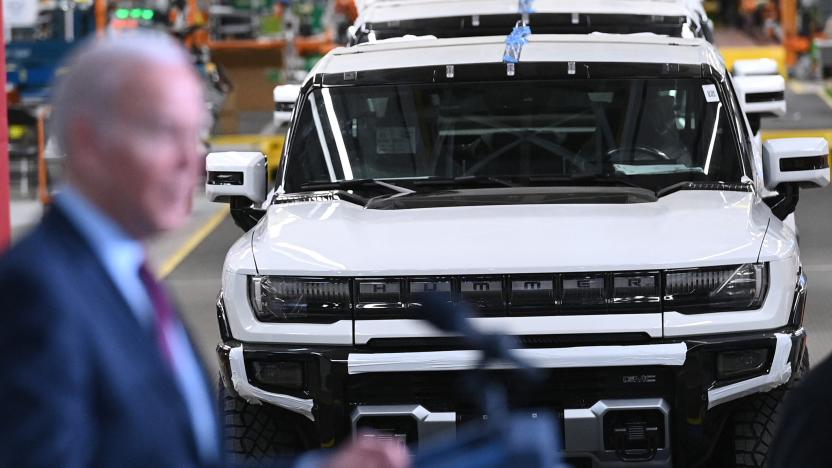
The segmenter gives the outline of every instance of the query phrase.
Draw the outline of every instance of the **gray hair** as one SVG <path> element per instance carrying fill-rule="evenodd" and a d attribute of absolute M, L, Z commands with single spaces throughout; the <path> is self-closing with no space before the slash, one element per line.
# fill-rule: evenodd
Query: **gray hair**
<path fill-rule="evenodd" d="M 151 65 L 192 66 L 189 54 L 181 45 L 168 35 L 157 32 L 133 32 L 113 37 L 88 39 L 71 54 L 65 65 L 67 72 L 58 78 L 52 100 L 51 130 L 62 153 L 69 151 L 70 124 L 77 116 L 104 123 L 118 117 L 115 110 L 126 82 L 144 67 Z"/>

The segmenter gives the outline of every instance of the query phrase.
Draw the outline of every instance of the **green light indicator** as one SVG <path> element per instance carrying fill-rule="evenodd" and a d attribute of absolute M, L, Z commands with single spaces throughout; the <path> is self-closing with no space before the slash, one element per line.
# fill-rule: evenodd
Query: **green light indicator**
<path fill-rule="evenodd" d="M 142 10 L 140 9 L 133 9 L 131 10 L 130 11 L 130 17 L 135 19 L 139 19 L 140 18 L 142 14 Z"/>
<path fill-rule="evenodd" d="M 142 13 L 142 19 L 147 20 L 147 21 L 152 20 L 154 16 L 154 12 L 153 10 L 145 9 Z"/>
<path fill-rule="evenodd" d="M 129 10 L 125 9 L 120 9 L 116 10 L 116 18 L 121 19 L 127 19 L 129 15 Z"/>

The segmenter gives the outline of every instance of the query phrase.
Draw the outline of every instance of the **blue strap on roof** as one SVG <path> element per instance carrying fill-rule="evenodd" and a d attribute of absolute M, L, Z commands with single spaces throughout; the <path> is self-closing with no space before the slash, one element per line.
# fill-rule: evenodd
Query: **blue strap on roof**
<path fill-rule="evenodd" d="M 533 0 L 518 0 L 518 10 L 522 17 L 521 21 L 517 23 L 510 34 L 506 37 L 506 47 L 504 52 L 503 61 L 509 64 L 515 64 L 519 62 L 523 46 L 528 42 L 528 38 L 531 34 L 531 29 L 529 25 L 529 15 L 534 12 L 532 6 Z"/>
<path fill-rule="evenodd" d="M 523 46 L 528 42 L 528 38 L 531 34 L 531 28 L 527 25 L 518 23 L 507 37 L 505 42 L 506 46 L 503 58 L 504 63 L 519 63 L 520 56 Z"/>

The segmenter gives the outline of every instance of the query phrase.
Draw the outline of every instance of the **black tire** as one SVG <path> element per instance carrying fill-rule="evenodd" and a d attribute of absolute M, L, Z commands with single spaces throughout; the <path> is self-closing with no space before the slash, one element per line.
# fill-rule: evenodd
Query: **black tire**
<path fill-rule="evenodd" d="M 296 455 L 304 450 L 299 425 L 287 412 L 284 418 L 279 410 L 267 406 L 252 404 L 239 397 L 230 394 L 220 381 L 219 390 L 219 398 L 223 416 L 225 448 L 233 461 L 263 461 L 279 456 Z"/>
<path fill-rule="evenodd" d="M 725 460 L 734 460 L 726 466 L 762 468 L 767 466 L 768 453 L 773 441 L 784 399 L 790 388 L 796 385 L 809 369 L 809 359 L 808 352 L 805 348 L 799 368 L 789 383 L 765 393 L 759 393 L 745 398 L 732 414 L 727 423 L 723 436 L 728 438 L 726 448 L 730 452 L 725 454 Z"/>

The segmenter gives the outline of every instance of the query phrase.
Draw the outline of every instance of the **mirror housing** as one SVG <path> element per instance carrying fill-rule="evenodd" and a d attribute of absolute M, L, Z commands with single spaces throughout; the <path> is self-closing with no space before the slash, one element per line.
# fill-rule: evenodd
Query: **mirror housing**
<path fill-rule="evenodd" d="M 791 184 L 806 188 L 827 186 L 830 181 L 829 158 L 829 151 L 828 142 L 823 138 L 787 138 L 783 139 L 772 139 L 765 142 L 763 146 L 763 166 L 766 189 L 779 191 L 779 187 L 784 184 Z"/>
<path fill-rule="evenodd" d="M 251 204 L 259 204 L 266 200 L 267 172 L 267 160 L 265 154 L 258 152 L 232 152 L 209 153 L 206 158 L 207 179 L 205 188 L 207 197 L 213 202 L 230 203 L 235 199 L 244 198 Z"/>
<path fill-rule="evenodd" d="M 267 183 L 268 173 L 266 156 L 259 152 L 216 152 L 207 154 L 206 161 L 207 180 L 205 188 L 206 194 L 210 201 L 231 204 L 230 212 L 235 224 L 245 231 L 252 229 L 266 212 L 258 206 L 267 199 Z"/>
<path fill-rule="evenodd" d="M 293 84 L 277 85 L 273 90 L 273 97 L 275 105 L 275 110 L 273 114 L 273 120 L 276 126 L 280 126 L 291 121 L 294 109 L 301 90 L 301 85 Z"/>
<path fill-rule="evenodd" d="M 734 84 L 743 110 L 746 114 L 754 134 L 758 133 L 760 129 L 760 121 L 762 117 L 778 117 L 786 115 L 785 87 L 785 80 L 779 75 L 760 75 L 756 76 L 740 76 L 734 77 Z"/>
<path fill-rule="evenodd" d="M 733 68 L 733 73 L 734 77 L 745 76 L 774 75 L 779 75 L 779 70 L 777 61 L 767 58 L 762 58 L 758 59 L 746 59 L 734 61 Z"/>

